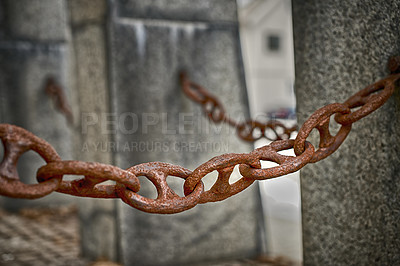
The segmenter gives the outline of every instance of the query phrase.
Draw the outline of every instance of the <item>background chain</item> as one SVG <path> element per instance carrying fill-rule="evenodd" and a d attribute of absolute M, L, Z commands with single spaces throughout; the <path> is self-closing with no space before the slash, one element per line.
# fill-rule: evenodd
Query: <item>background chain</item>
<path fill-rule="evenodd" d="M 110 165 L 95 162 L 63 161 L 51 145 L 23 128 L 8 124 L 0 124 L 0 135 L 4 148 L 4 155 L 0 167 L 0 194 L 8 197 L 33 199 L 45 196 L 54 191 L 81 197 L 108 198 L 119 198 L 131 206 L 146 212 L 167 214 L 181 212 L 192 208 L 198 204 L 223 200 L 244 190 L 256 180 L 263 180 L 288 174 L 296 171 L 308 164 L 322 160 L 334 152 L 344 141 L 351 129 L 352 124 L 382 106 L 393 93 L 400 76 L 400 57 L 389 60 L 389 68 L 392 74 L 356 93 L 343 103 L 334 103 L 321 108 L 312 114 L 299 130 L 296 140 L 288 139 L 295 128 L 286 128 L 278 122 L 261 123 L 251 120 L 239 123 L 229 118 L 219 100 L 213 96 L 204 88 L 188 79 L 186 74 L 181 73 L 180 78 L 183 90 L 191 99 L 203 106 L 203 110 L 211 120 L 217 123 L 225 122 L 237 128 L 239 137 L 245 140 L 253 141 L 262 137 L 266 137 L 265 133 L 268 128 L 275 132 L 276 138 L 273 142 L 249 153 L 236 154 L 232 153 L 217 156 L 199 166 L 193 171 L 171 164 L 159 162 L 150 162 L 133 166 L 126 170 Z M 19 156 L 30 150 L 37 152 L 47 163 L 37 171 L 38 184 L 25 184 L 20 181 L 16 167 Z M 140 187 L 138 176 L 145 176 L 155 185 L 158 195 L 156 199 L 148 199 L 138 194 Z M 180 197 L 168 185 L 165 179 L 169 176 L 184 178 L 184 196 Z M 213 171 L 218 171 L 218 179 L 210 189 L 205 192 L 202 178 Z M 320 142 L 317 149 L 306 140 L 314 127 L 320 134 Z M 329 131 L 330 116 L 335 116 L 335 121 L 341 125 L 339 132 L 333 137 Z M 236 165 L 239 165 L 239 170 L 242 177 L 232 185 L 228 182 Z M 276 167 L 261 169 L 261 161 L 269 161 L 277 163 Z M 61 180 L 65 174 L 85 177 L 71 181 Z M 279 153 L 280 151 L 294 148 L 295 156 L 286 156 Z M 279 127 L 283 128 L 284 138 L 276 132 Z M 101 185 L 106 181 L 113 181 L 114 184 Z M 48 86 L 56 86 L 51 81 Z M 260 134 L 255 136 L 256 128 Z"/>

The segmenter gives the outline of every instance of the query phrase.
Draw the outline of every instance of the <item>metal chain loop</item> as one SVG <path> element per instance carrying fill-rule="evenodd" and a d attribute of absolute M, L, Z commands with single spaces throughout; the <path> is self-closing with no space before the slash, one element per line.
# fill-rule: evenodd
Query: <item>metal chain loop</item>
<path fill-rule="evenodd" d="M 272 178 L 288 174 L 296 171 L 305 166 L 311 159 L 314 154 L 314 148 L 312 144 L 308 142 L 305 142 L 305 150 L 298 156 L 286 156 L 278 153 L 278 151 L 286 150 L 293 148 L 295 144 L 295 140 L 279 140 L 281 141 L 276 141 L 267 146 L 262 147 L 257 149 L 250 153 L 251 156 L 255 156 L 258 160 L 271 161 L 279 164 L 279 166 L 272 167 L 264 169 L 257 169 L 245 164 L 240 165 L 239 171 L 244 177 L 256 180 L 263 180 Z"/>
<path fill-rule="evenodd" d="M 52 178 L 39 184 L 32 184 L 32 185 L 21 182 L 17 170 L 17 163 L 20 156 L 27 151 L 32 150 L 36 152 L 48 163 L 62 160 L 52 146 L 48 143 L 22 128 L 13 125 L 5 124 L 0 124 L 0 139 L 2 140 L 4 148 L 4 154 L 3 159 L 0 165 L 0 194 L 9 197 L 33 199 L 42 197 L 49 194 L 57 189 L 60 185 L 62 176 L 58 175 L 53 176 Z"/>
<path fill-rule="evenodd" d="M 320 134 L 320 141 L 318 150 L 314 154 L 310 162 L 316 162 L 321 160 L 325 158 L 334 152 L 340 146 L 347 136 L 351 129 L 351 124 L 347 125 L 342 125 L 339 131 L 336 136 L 332 136 L 329 130 L 330 117 L 334 114 L 346 114 L 350 113 L 350 109 L 346 105 L 338 103 L 334 103 L 321 108 L 316 111 L 303 125 L 300 129 L 294 143 L 294 150 L 296 155 L 300 155 L 304 152 L 306 139 L 314 128 L 318 130 Z"/>
<path fill-rule="evenodd" d="M 348 114 L 337 114 L 335 117 L 335 121 L 343 125 L 349 125 L 355 122 L 368 115 L 383 105 L 387 100 L 393 93 L 395 88 L 395 82 L 398 78 L 398 75 L 393 75 L 381 80 L 365 88 L 352 96 L 346 101 L 342 103 L 351 109 L 355 108 L 360 107 L 360 108 L 353 112 Z"/>
<path fill-rule="evenodd" d="M 254 142 L 255 141 L 262 138 L 265 135 L 266 125 L 259 122 L 250 120 L 240 124 L 237 127 L 238 136 L 242 139 L 248 141 Z"/>
<path fill-rule="evenodd" d="M 77 161 L 62 161 L 51 145 L 27 131 L 14 125 L 0 124 L 0 137 L 4 146 L 4 155 L 0 167 L 0 195 L 18 198 L 38 198 L 55 191 L 77 196 L 103 198 L 120 198 L 129 205 L 143 211 L 153 213 L 177 213 L 192 208 L 198 204 L 223 200 L 240 192 L 248 187 L 256 180 L 262 180 L 281 176 L 298 170 L 307 164 L 322 160 L 337 150 L 348 134 L 353 123 L 382 106 L 394 91 L 396 82 L 400 79 L 400 74 L 393 74 L 388 77 L 369 86 L 352 96 L 344 103 L 331 104 L 316 111 L 301 127 L 295 140 L 276 140 L 265 146 L 245 154 L 237 154 L 233 153 L 217 156 L 197 167 L 193 172 L 180 166 L 159 162 L 151 162 L 133 166 L 126 170 L 110 165 Z M 181 74 L 181 82 L 184 91 L 191 99 L 203 105 L 204 112 L 215 122 L 225 122 L 237 128 L 240 138 L 252 141 L 267 136 L 267 132 L 271 131 L 277 139 L 289 137 L 293 129 L 288 129 L 278 122 L 259 123 L 251 120 L 240 124 L 227 116 L 220 102 L 205 89 L 187 79 L 186 74 Z M 16 167 L 19 157 L 25 152 L 30 150 L 37 152 L 47 163 L 36 172 L 39 184 L 29 185 L 20 182 Z M 156 199 L 149 199 L 138 194 L 140 187 L 138 176 L 145 176 L 153 183 L 157 190 L 158 195 Z M 185 197 L 180 197 L 166 183 L 167 176 L 175 176 L 185 179 L 183 187 Z M 202 179 L 213 171 L 218 171 L 218 179 L 209 190 L 205 191 Z M 306 140 L 314 128 L 320 132 L 320 142 L 317 150 Z M 342 125 L 338 133 L 333 137 L 329 130 L 330 117 L 334 115 L 338 123 Z M 231 185 L 229 180 L 236 165 L 239 165 L 239 171 L 242 177 Z M 400 72 L 400 57 L 388 64 L 392 73 Z M 61 180 L 65 174 L 80 175 L 85 177 L 72 181 Z M 262 169 L 260 160 L 275 162 L 279 166 Z M 295 156 L 286 156 L 278 152 L 294 148 Z M 115 184 L 100 185 L 107 180 L 115 181 Z M 351 109 L 360 108 L 351 113 Z"/>
<path fill-rule="evenodd" d="M 214 122 L 218 123 L 224 120 L 225 116 L 225 112 L 222 105 L 221 105 L 217 99 L 207 96 L 205 96 L 205 99 L 203 103 L 203 110 L 206 115 Z"/>
<path fill-rule="evenodd" d="M 121 183 L 117 183 L 117 190 L 118 194 L 123 201 L 129 205 L 143 211 L 153 213 L 171 214 L 181 212 L 190 209 L 197 205 L 204 190 L 204 186 L 202 182 L 198 183 L 192 192 L 184 197 L 181 197 L 174 192 L 168 185 L 166 180 L 169 175 L 179 177 L 185 179 L 191 174 L 191 171 L 180 166 L 159 162 L 152 162 L 148 163 L 144 163 L 132 167 L 126 170 L 136 176 L 145 176 L 153 183 L 157 190 L 158 195 L 156 199 L 150 199 L 142 196 L 136 193 Z"/>
<path fill-rule="evenodd" d="M 63 175 L 67 174 L 72 175 L 84 175 L 84 178 L 72 181 L 62 181 L 59 187 L 56 191 L 58 192 L 81 197 L 108 198 L 119 198 L 114 185 L 97 185 L 100 183 L 110 180 L 115 181 L 122 184 L 135 192 L 139 191 L 140 187 L 140 183 L 138 179 L 134 174 L 114 166 L 94 162 L 72 161 L 59 161 L 57 162 L 53 162 L 39 168 L 37 174 L 37 178 L 40 183 L 49 179 L 54 175 Z"/>
<path fill-rule="evenodd" d="M 67 98 L 61 86 L 59 86 L 56 82 L 54 78 L 50 77 L 47 80 L 45 87 L 45 92 L 53 101 L 56 109 L 57 109 L 63 114 L 64 114 L 67 120 L 70 124 L 73 124 L 74 119 L 73 118 L 73 113 L 71 108 L 69 104 L 68 103 Z"/>
<path fill-rule="evenodd" d="M 264 137 L 264 138 L 272 140 L 276 140 L 289 139 L 291 134 L 292 133 L 297 130 L 297 126 L 292 127 L 288 128 L 278 121 L 269 121 L 266 123 L 262 123 L 257 121 L 249 120 L 248 121 L 236 125 L 239 137 L 244 140 L 248 141 L 253 142 L 260 139 Z M 267 135 L 268 131 L 272 133 L 273 136 Z M 277 133 L 280 128 L 283 133 Z"/>
<path fill-rule="evenodd" d="M 184 186 L 184 192 L 186 196 L 191 193 L 204 176 L 216 170 L 218 171 L 218 178 L 215 184 L 211 188 L 210 190 L 204 192 L 201 196 L 200 203 L 220 201 L 238 193 L 250 186 L 255 180 L 253 179 L 242 178 L 234 183 L 229 185 L 229 177 L 230 177 L 235 165 L 242 164 L 250 165 L 256 168 L 262 167 L 256 157 L 249 154 L 240 154 L 230 153 L 214 157 L 194 170 L 185 181 Z"/>

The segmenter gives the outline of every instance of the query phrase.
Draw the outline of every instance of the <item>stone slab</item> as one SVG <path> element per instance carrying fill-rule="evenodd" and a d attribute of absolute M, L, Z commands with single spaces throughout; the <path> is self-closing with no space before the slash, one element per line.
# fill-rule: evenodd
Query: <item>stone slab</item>
<path fill-rule="evenodd" d="M 106 0 L 89 1 L 71 0 L 68 4 L 71 23 L 71 33 L 75 66 L 74 70 L 76 87 L 75 91 L 79 100 L 78 131 L 79 146 L 75 152 L 75 157 L 80 160 L 100 162 L 107 164 L 113 164 L 112 155 L 110 151 L 100 149 L 89 149 L 89 145 L 96 144 L 98 148 L 104 146 L 103 143 L 109 143 L 112 138 L 111 134 L 101 134 L 101 129 L 109 112 L 109 96 L 106 42 Z M 81 252 L 85 258 L 95 261 L 101 258 L 106 258 L 112 261 L 117 261 L 117 222 L 115 201 L 83 198 L 78 200 L 80 225 L 81 229 Z"/>
<path fill-rule="evenodd" d="M 114 117 L 110 118 L 115 128 L 115 147 L 108 147 L 114 151 L 117 166 L 124 168 L 149 161 L 161 161 L 183 166 L 192 170 L 200 164 L 217 155 L 229 152 L 247 152 L 252 149 L 251 145 L 241 142 L 237 137 L 235 131 L 227 126 L 216 126 L 203 117 L 201 108 L 186 97 L 179 86 L 178 74 L 181 69 L 185 69 L 193 80 L 201 84 L 221 98 L 228 113 L 238 119 L 248 116 L 247 96 L 245 90 L 237 27 L 198 23 L 171 21 L 167 23 L 154 20 L 147 21 L 114 18 L 110 39 L 112 106 Z M 158 265 L 180 264 L 231 258 L 245 258 L 256 256 L 260 250 L 260 231 L 258 227 L 261 210 L 258 185 L 254 184 L 251 188 L 224 202 L 206 204 L 177 215 L 157 215 L 144 213 L 121 203 L 119 207 L 121 256 L 123 264 Z M 154 197 L 152 186 L 145 182 L 145 178 L 141 178 L 142 187 L 140 194 Z M 171 179 L 170 185 L 181 195 L 183 181 Z M 206 187 L 210 187 L 216 175 L 205 178 Z M 188 115 L 182 119 L 182 114 Z"/>
<path fill-rule="evenodd" d="M 113 87 L 113 107 L 117 114 L 124 114 L 135 113 L 139 121 L 125 118 L 124 122 L 136 123 L 137 129 L 131 124 L 124 125 L 122 131 L 136 133 L 154 141 L 185 141 L 185 139 L 203 142 L 207 142 L 213 132 L 205 132 L 214 129 L 203 117 L 201 107 L 189 100 L 183 93 L 179 85 L 178 75 L 180 70 L 186 70 L 190 77 L 224 99 L 224 104 L 227 112 L 238 119 L 248 117 L 246 93 L 244 89 L 244 81 L 242 76 L 241 61 L 237 56 L 239 45 L 236 41 L 238 34 L 234 28 L 221 29 L 209 27 L 198 27 L 191 24 L 182 26 L 178 24 L 164 25 L 145 25 L 140 22 L 129 24 L 124 23 L 114 25 L 113 34 L 112 66 Z M 241 152 L 249 149 L 250 145 L 243 143 L 237 145 L 236 132 L 228 126 L 216 126 L 216 130 L 222 130 L 230 135 L 229 140 L 223 134 L 211 136 L 215 142 L 230 141 L 232 151 Z M 174 125 L 179 125 L 179 113 L 188 113 L 195 120 L 192 129 L 181 130 L 187 134 L 179 135 Z M 124 163 L 123 167 L 129 167 L 132 160 L 139 162 L 146 162 L 142 152 L 138 154 L 124 153 L 119 151 L 116 155 L 117 160 Z M 160 160 L 172 161 L 179 159 L 189 163 L 193 161 L 195 154 L 189 154 L 184 157 L 163 153 L 157 154 L 150 151 L 146 156 L 154 156 Z M 143 126 L 146 121 L 151 119 L 152 113 L 166 123 L 156 123 L 155 125 Z M 125 134 L 117 131 L 117 141 L 121 137 L 131 138 L 131 134 Z M 154 103 L 144 101 L 141 97 L 154 99 Z M 207 135 L 196 134 L 201 131 Z M 119 121 L 111 121 L 118 125 Z M 234 89 L 237 93 L 229 91 Z M 199 128 L 203 126 L 208 128 Z"/>
<path fill-rule="evenodd" d="M 353 125 L 352 131 L 345 142 L 336 153 L 323 161 L 307 166 L 301 171 L 304 264 L 309 265 L 396 265 L 400 263 L 399 219 L 400 207 L 399 199 L 400 194 L 398 174 L 400 170 L 400 141 L 398 133 L 400 129 L 400 95 L 397 93 L 379 110 Z M 389 57 L 398 54 L 400 47 L 398 28 L 400 21 L 400 1 L 293 1 L 293 10 L 295 41 L 297 111 L 300 125 L 318 108 L 330 103 L 342 102 L 360 89 L 387 75 L 386 64 Z M 309 139 L 316 144 L 318 139 L 316 135 Z"/>

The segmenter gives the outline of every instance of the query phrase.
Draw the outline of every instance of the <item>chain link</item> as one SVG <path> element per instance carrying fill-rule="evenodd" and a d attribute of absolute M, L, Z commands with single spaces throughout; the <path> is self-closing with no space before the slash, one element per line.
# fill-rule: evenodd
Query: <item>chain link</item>
<path fill-rule="evenodd" d="M 4 124 L 0 124 L 0 137 L 2 141 L 4 149 L 3 161 L 0 164 L 0 194 L 9 197 L 34 199 L 42 197 L 49 194 L 57 189 L 60 185 L 62 181 L 62 175 L 55 175 L 50 179 L 38 184 L 25 184 L 21 182 L 17 170 L 17 163 L 20 156 L 31 149 L 36 152 L 48 163 L 62 160 L 61 158 L 50 144 L 22 128 L 15 126 Z"/>
<path fill-rule="evenodd" d="M 133 166 L 126 170 L 110 165 L 93 162 L 71 161 L 63 161 L 50 144 L 22 128 L 8 124 L 0 124 L 0 135 L 4 148 L 4 155 L 0 167 L 0 194 L 8 197 L 33 199 L 45 196 L 54 191 L 81 197 L 108 198 L 119 198 L 128 205 L 146 212 L 167 214 L 181 212 L 192 208 L 198 204 L 223 200 L 240 192 L 248 187 L 256 180 L 264 180 L 288 174 L 296 171 L 308 164 L 320 161 L 335 152 L 350 132 L 352 124 L 369 114 L 384 104 L 394 91 L 396 82 L 400 79 L 400 66 L 400 58 L 390 60 L 389 67 L 393 74 L 356 93 L 343 103 L 334 103 L 321 108 L 311 115 L 299 130 L 296 139 L 282 139 L 276 132 L 280 126 L 288 138 L 293 131 L 276 122 L 271 122 L 264 124 L 250 120 L 244 123 L 238 123 L 227 116 L 221 103 L 204 88 L 190 81 L 184 73 L 180 75 L 183 90 L 191 99 L 201 104 L 205 113 L 214 122 L 225 122 L 237 128 L 239 137 L 246 140 L 253 141 L 264 136 L 268 128 L 276 133 L 276 141 L 248 153 L 239 154 L 231 153 L 214 157 L 191 171 L 180 166 L 159 162 L 150 162 Z M 20 181 L 16 167 L 19 156 L 30 150 L 37 152 L 47 163 L 37 171 L 38 184 L 25 184 Z M 152 182 L 156 188 L 158 195 L 156 199 L 150 199 L 138 194 L 140 187 L 138 176 L 144 176 Z M 173 191 L 166 182 L 167 176 L 174 176 L 184 179 L 184 197 L 180 196 Z M 202 179 L 213 171 L 218 171 L 218 178 L 211 188 L 205 191 Z M 314 127 L 320 134 L 320 142 L 317 150 L 307 139 Z M 335 136 L 330 133 L 329 124 L 332 116 L 342 126 Z M 231 185 L 229 180 L 236 165 L 239 165 L 239 171 L 242 177 Z M 278 164 L 278 166 L 262 169 L 260 161 L 270 161 Z M 72 181 L 62 180 L 65 174 L 85 177 Z M 294 148 L 295 156 L 281 155 L 280 151 Z M 113 184 L 101 184 L 111 180 Z M 255 135 L 256 128 L 259 134 Z"/>

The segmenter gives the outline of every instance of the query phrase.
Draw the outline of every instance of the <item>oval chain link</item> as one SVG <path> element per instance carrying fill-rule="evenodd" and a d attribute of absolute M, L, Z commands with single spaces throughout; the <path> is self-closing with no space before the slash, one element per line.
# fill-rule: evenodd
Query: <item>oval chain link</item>
<path fill-rule="evenodd" d="M 347 125 L 342 125 L 340 129 L 336 135 L 332 136 L 329 129 L 330 117 L 335 114 L 346 114 L 350 113 L 350 109 L 346 105 L 338 103 L 328 105 L 317 110 L 303 125 L 300 129 L 294 143 L 294 150 L 296 155 L 300 155 L 304 152 L 306 139 L 310 135 L 311 131 L 315 128 L 319 131 L 320 135 L 320 139 L 319 146 L 318 150 L 314 153 L 310 162 L 316 162 L 321 160 L 325 158 L 331 154 L 338 149 L 343 142 L 347 136 L 351 129 L 351 124 Z"/>
<path fill-rule="evenodd" d="M 353 123 L 368 115 L 383 105 L 389 98 L 393 93 L 395 89 L 395 83 L 398 78 L 398 75 L 392 75 L 375 83 L 367 87 L 353 95 L 349 99 L 342 104 L 346 105 L 346 106 L 351 109 L 360 107 L 357 110 L 348 114 L 337 114 L 335 117 L 335 121 L 343 125 L 348 125 Z"/>
<path fill-rule="evenodd" d="M 248 179 L 243 177 L 231 185 L 229 181 L 235 165 L 242 164 L 248 164 L 256 168 L 261 168 L 260 162 L 255 158 L 257 157 L 247 154 L 239 154 L 231 153 L 214 157 L 194 170 L 185 181 L 184 186 L 184 191 L 185 195 L 188 195 L 206 175 L 214 171 L 218 171 L 218 178 L 217 180 L 210 190 L 204 192 L 201 198 L 200 203 L 220 201 L 238 193 L 250 186 L 255 180 L 253 179 Z"/>
<path fill-rule="evenodd" d="M 312 144 L 308 142 L 305 142 L 305 150 L 298 156 L 288 156 L 280 154 L 277 152 L 293 148 L 295 144 L 295 140 L 279 140 L 281 141 L 276 141 L 267 146 L 262 147 L 255 150 L 249 156 L 255 156 L 258 160 L 269 161 L 280 164 L 277 166 L 264 169 L 257 169 L 245 164 L 240 165 L 239 171 L 244 177 L 257 180 L 263 180 L 273 178 L 295 172 L 310 162 L 311 159 L 314 154 L 314 148 Z"/>
<path fill-rule="evenodd" d="M 80 179 L 71 181 L 62 181 L 59 187 L 56 191 L 62 193 L 82 197 L 107 198 L 119 198 L 114 185 L 98 185 L 106 181 L 115 181 L 122 184 L 135 192 L 139 191 L 140 187 L 140 183 L 137 177 L 131 173 L 114 166 L 94 162 L 72 161 L 60 161 L 56 162 L 52 162 L 40 168 L 37 173 L 37 178 L 40 183 L 51 178 L 55 175 L 82 175 L 85 177 Z"/>

